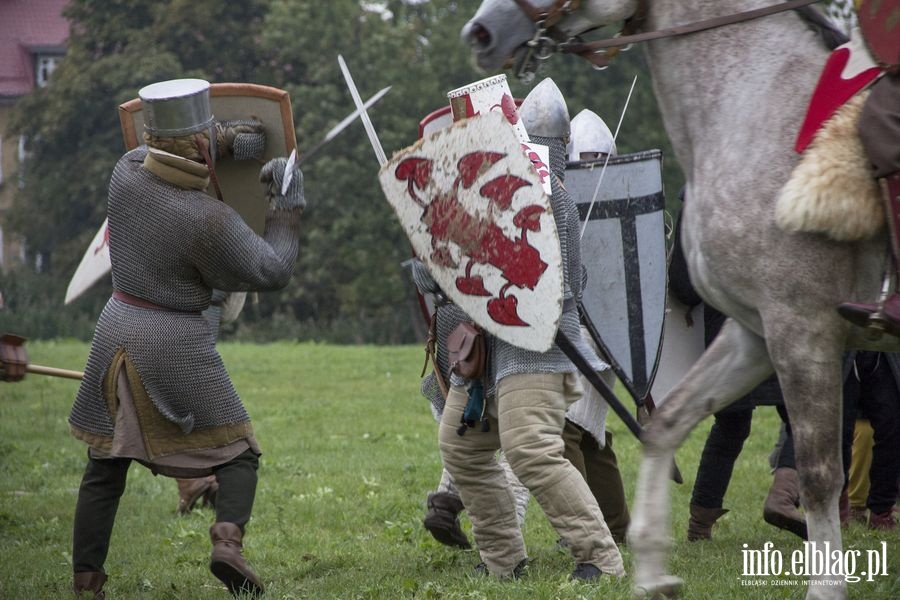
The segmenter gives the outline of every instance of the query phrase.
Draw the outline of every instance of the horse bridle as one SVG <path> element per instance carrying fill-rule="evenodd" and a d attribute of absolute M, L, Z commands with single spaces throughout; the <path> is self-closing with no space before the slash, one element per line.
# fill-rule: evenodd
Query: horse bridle
<path fill-rule="evenodd" d="M 560 21 L 577 10 L 581 4 L 581 0 L 557 0 L 547 8 L 537 8 L 528 0 L 512 0 L 536 24 L 535 35 L 525 44 L 526 51 L 516 65 L 516 77 L 527 80 L 532 79 L 540 63 L 546 61 L 555 52 L 579 55 L 598 69 L 606 68 L 614 56 L 634 43 L 688 34 L 746 21 L 812 4 L 820 0 L 790 0 L 783 3 L 660 30 L 639 33 L 647 12 L 648 0 L 638 0 L 638 6 L 634 14 L 626 20 L 620 32 L 612 38 L 585 42 L 577 35 L 569 35 L 557 27 Z"/>

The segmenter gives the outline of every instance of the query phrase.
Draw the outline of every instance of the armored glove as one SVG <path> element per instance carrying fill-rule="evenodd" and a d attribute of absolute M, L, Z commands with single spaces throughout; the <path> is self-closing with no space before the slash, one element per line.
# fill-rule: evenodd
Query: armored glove
<path fill-rule="evenodd" d="M 293 177 L 288 187 L 287 193 L 282 196 L 281 191 L 287 159 L 282 156 L 271 160 L 263 166 L 260 172 L 260 181 L 267 185 L 267 197 L 274 208 L 279 209 L 291 209 L 296 208 L 305 209 L 306 201 L 303 190 L 303 174 L 295 164 L 293 168 Z"/>
<path fill-rule="evenodd" d="M 262 123 L 254 119 L 245 120 L 228 120 L 216 123 L 218 158 L 231 154 L 237 160 L 257 159 L 261 160 L 264 155 L 266 143 L 266 135 Z"/>

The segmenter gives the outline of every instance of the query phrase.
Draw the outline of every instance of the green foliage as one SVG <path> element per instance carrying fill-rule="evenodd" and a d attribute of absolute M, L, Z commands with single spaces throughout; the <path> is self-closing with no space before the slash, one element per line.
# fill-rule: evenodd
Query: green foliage
<path fill-rule="evenodd" d="M 33 339 L 48 339 L 58 337 L 62 331 L 71 337 L 85 340 L 90 338 L 93 332 L 96 318 L 108 298 L 108 290 L 105 294 L 98 290 L 91 290 L 74 305 L 63 306 L 66 282 L 24 270 L 13 273 L 0 273 L 0 290 L 3 294 L 3 306 L 0 310 L 0 333 L 10 333 Z"/>
<path fill-rule="evenodd" d="M 68 52 L 49 85 L 18 104 L 14 129 L 28 135 L 30 156 L 25 168 L 24 183 L 6 227 L 26 236 L 29 254 L 42 253 L 46 278 L 68 280 L 105 215 L 107 178 L 123 148 L 116 107 L 152 81 L 197 75 L 214 82 L 247 81 L 284 88 L 290 93 L 301 155 L 354 108 L 335 59 L 342 53 L 364 98 L 391 84 L 393 90 L 369 112 L 388 156 L 416 141 L 419 119 L 447 103 L 446 92 L 488 75 L 477 72 L 458 32 L 479 6 L 480 0 L 410 3 L 399 0 L 378 3 L 387 11 L 368 10 L 359 0 L 256 0 L 231 4 L 210 0 L 74 0 L 66 11 L 74 26 Z M 361 124 L 355 123 L 302 165 L 309 206 L 303 218 L 300 253 L 295 276 L 283 291 L 261 295 L 235 326 L 226 328 L 222 339 L 266 339 L 292 337 L 350 343 L 399 343 L 422 339 L 424 329 L 411 281 L 400 265 L 412 252 L 377 182 L 378 167 Z M 596 111 L 615 129 L 634 75 L 639 77 L 617 142 L 621 153 L 659 147 L 665 152 L 665 182 L 670 201 L 676 197 L 682 181 L 661 124 L 641 51 L 637 48 L 618 57 L 611 68 L 599 74 L 580 58 L 554 55 L 540 76 L 552 76 L 567 96 L 572 116 L 586 106 Z M 523 97 L 530 89 L 509 75 L 513 93 Z M 64 325 L 50 335 L 83 336 Z M 74 304 L 91 319 L 92 302 Z M 34 293 L 54 286 L 41 284 Z M 97 285 L 109 293 L 108 282 Z M 59 296 L 44 299 L 50 306 Z"/>
<path fill-rule="evenodd" d="M 532 565 L 521 580 L 501 582 L 471 575 L 479 555 L 441 546 L 422 528 L 426 495 L 437 486 L 441 471 L 434 419 L 418 390 L 421 347 L 340 346 L 283 342 L 263 345 L 226 343 L 219 345 L 225 364 L 253 419 L 255 433 L 263 449 L 254 513 L 245 537 L 245 554 L 267 586 L 266 599 L 446 599 L 630 600 L 634 564 L 630 548 L 621 547 L 628 575 L 620 581 L 604 576 L 596 586 L 566 581 L 573 564 L 535 501 L 529 506 L 524 535 Z M 69 435 L 66 420 L 78 382 L 32 375 L 17 384 L 0 383 L 0 546 L 3 550 L 0 598 L 65 598 L 70 593 L 72 517 L 86 452 L 84 445 Z M 711 542 L 685 542 L 690 494 L 700 455 L 711 421 L 703 422 L 676 456 L 686 483 L 671 484 L 673 552 L 670 568 L 686 581 L 683 599 L 696 600 L 800 598 L 806 587 L 770 585 L 762 587 L 741 586 L 742 544 L 758 550 L 768 540 L 785 555 L 803 547 L 800 539 L 763 523 L 761 508 L 772 480 L 767 460 L 781 423 L 772 407 L 757 408 L 752 433 L 743 447 L 724 504 L 731 511 L 717 522 Z M 208 571 L 210 510 L 198 508 L 184 518 L 176 516 L 176 483 L 133 464 L 119 509 L 108 561 L 107 598 L 226 600 L 229 594 Z M 887 541 L 888 576 L 849 585 L 850 600 L 886 600 L 897 597 L 900 567 L 900 532 L 874 533 L 855 523 L 844 534 L 844 548 L 867 551 Z M 85 343 L 58 341 L 29 343 L 30 357 L 35 363 L 81 370 L 89 350 Z M 633 507 L 640 445 L 615 416 L 608 417 L 629 504 Z M 471 538 L 469 519 L 463 515 L 463 526 Z"/>

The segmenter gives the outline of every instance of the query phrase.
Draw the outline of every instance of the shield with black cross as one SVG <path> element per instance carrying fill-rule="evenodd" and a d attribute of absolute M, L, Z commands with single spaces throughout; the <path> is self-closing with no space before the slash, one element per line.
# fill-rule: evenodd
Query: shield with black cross
<path fill-rule="evenodd" d="M 587 283 L 582 300 L 582 307 L 597 331 L 610 361 L 615 363 L 617 373 L 631 381 L 624 382 L 642 398 L 646 396 L 652 384 L 659 359 L 666 306 L 667 270 L 664 213 L 665 202 L 662 180 L 662 153 L 658 149 L 610 157 L 604 168 L 605 158 L 567 163 L 565 186 L 578 206 L 583 232 L 581 243 L 582 261 L 587 271 Z"/>

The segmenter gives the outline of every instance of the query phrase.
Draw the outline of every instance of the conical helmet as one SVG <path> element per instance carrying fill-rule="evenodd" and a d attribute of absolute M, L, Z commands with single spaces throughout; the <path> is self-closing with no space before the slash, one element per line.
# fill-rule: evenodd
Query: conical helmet
<path fill-rule="evenodd" d="M 571 139 L 567 147 L 568 161 L 580 161 L 582 153 L 591 153 L 616 155 L 617 151 L 613 135 L 601 117 L 589 109 L 584 109 L 571 120 Z"/>
<path fill-rule="evenodd" d="M 557 86 L 550 78 L 546 78 L 533 88 L 519 107 L 519 115 L 530 138 L 539 137 L 568 139 L 570 132 L 570 121 L 565 99 Z"/>

